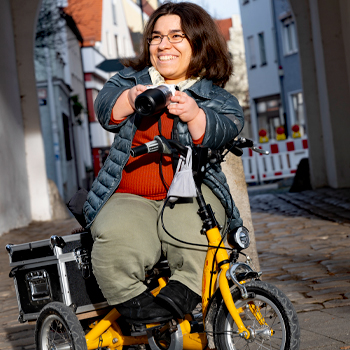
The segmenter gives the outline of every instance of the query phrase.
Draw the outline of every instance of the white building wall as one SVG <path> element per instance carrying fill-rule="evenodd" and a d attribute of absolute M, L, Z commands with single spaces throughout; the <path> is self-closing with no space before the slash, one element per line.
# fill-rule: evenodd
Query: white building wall
<path fill-rule="evenodd" d="M 135 56 L 129 29 L 127 23 L 122 0 L 104 0 L 102 8 L 102 21 L 101 42 L 97 42 L 94 47 L 84 47 L 82 51 L 84 73 L 92 73 L 92 80 L 84 82 L 86 89 L 90 89 L 96 93 L 101 90 L 104 84 L 114 73 L 110 74 L 95 67 L 105 60 Z M 103 129 L 99 123 L 96 121 L 90 123 L 91 144 L 92 148 L 97 148 L 110 147 L 112 143 L 114 135 Z"/>
<path fill-rule="evenodd" d="M 242 0 L 240 0 L 240 8 L 244 39 L 246 50 L 246 59 L 248 71 L 249 90 L 251 98 L 256 98 L 280 93 L 275 41 L 274 29 L 271 4 L 270 0 L 249 1 L 244 5 L 242 5 Z M 259 49 L 258 34 L 264 32 L 266 58 L 267 64 L 262 66 L 261 65 Z M 250 51 L 248 45 L 248 37 L 253 36 L 256 58 L 256 68 L 251 69 L 250 66 L 249 59 Z"/>
<path fill-rule="evenodd" d="M 102 40 L 98 48 L 99 50 L 105 57 L 110 59 L 115 58 L 130 57 L 134 56 L 134 52 L 131 38 L 124 11 L 122 0 L 104 0 L 102 8 Z"/>
<path fill-rule="evenodd" d="M 21 105 L 16 64 L 16 58 L 9 1 L 0 2 L 0 28 L 2 34 L 0 38 L 0 46 L 6 54 L 0 55 L 0 71 L 2 83 L 0 87 L 0 186 L 1 193 L 0 202 L 0 235 L 10 229 L 25 225 L 31 221 L 31 215 L 28 178 L 25 150 L 25 138 L 22 119 Z M 34 133 L 33 138 L 37 138 Z"/>
<path fill-rule="evenodd" d="M 149 18 L 145 13 L 143 13 L 143 17 L 141 17 L 141 10 L 139 5 L 137 4 L 132 0 L 122 0 L 125 13 L 125 17 L 129 26 L 131 31 L 136 32 L 134 33 L 138 32 L 142 33 L 144 28 L 143 27 L 147 22 Z"/>
<path fill-rule="evenodd" d="M 0 157 L 2 166 L 0 171 L 8 172 L 12 176 L 3 182 L 2 174 L 0 173 L 0 186 L 2 193 L 0 202 L 10 199 L 11 203 L 6 204 L 6 209 L 11 211 L 11 215 L 0 213 L 4 220 L 0 226 L 0 234 L 11 228 L 23 226 L 29 221 L 34 220 L 41 221 L 50 220 L 52 216 L 47 179 L 46 175 L 42 133 L 41 134 L 39 111 L 35 85 L 33 41 L 35 34 L 35 21 L 37 17 L 40 1 L 34 0 L 23 1 L 11 0 L 0 1 L 0 13 L 2 33 L 0 47 L 2 52 L 7 52 L 2 57 L 1 71 L 3 92 L 0 104 L 5 109 L 1 115 L 5 124 L 6 128 L 0 128 L 4 133 L 4 137 L 0 137 L 1 147 Z M 13 165 L 13 169 L 8 168 Z"/>
<path fill-rule="evenodd" d="M 89 126 L 88 116 L 86 111 L 87 107 L 84 77 L 82 62 L 81 50 L 78 39 L 77 39 L 72 31 L 67 27 L 69 63 L 70 62 L 69 68 L 70 84 L 72 91 L 71 95 L 78 95 L 80 103 L 83 105 L 84 109 L 77 119 L 73 114 L 73 129 L 75 144 L 75 150 L 76 156 L 79 186 L 86 188 L 88 184 L 88 182 L 86 170 L 92 168 L 92 160 L 90 143 Z"/>
<path fill-rule="evenodd" d="M 240 0 L 240 9 L 243 31 L 246 53 L 246 59 L 249 87 L 253 138 L 258 141 L 258 132 L 257 119 L 254 99 L 272 95 L 280 94 L 280 88 L 278 72 L 277 59 L 273 21 L 272 7 L 271 0 Z M 258 33 L 264 33 L 266 61 L 266 65 L 261 65 L 261 59 Z M 249 47 L 248 38 L 253 37 L 254 48 L 256 57 L 256 64 L 255 68 L 251 68 L 250 61 L 251 50 Z"/>

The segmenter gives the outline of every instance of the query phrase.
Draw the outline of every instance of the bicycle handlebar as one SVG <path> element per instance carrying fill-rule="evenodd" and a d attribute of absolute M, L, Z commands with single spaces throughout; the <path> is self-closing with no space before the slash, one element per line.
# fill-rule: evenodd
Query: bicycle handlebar
<path fill-rule="evenodd" d="M 149 153 L 158 152 L 165 154 L 171 154 L 177 152 L 186 157 L 187 152 L 187 148 L 179 142 L 175 140 L 166 139 L 164 136 L 155 136 L 153 141 L 150 141 L 142 145 L 135 147 L 131 149 L 131 156 L 134 157 Z"/>
<path fill-rule="evenodd" d="M 131 156 L 134 157 L 140 156 L 148 153 L 159 152 L 165 154 L 171 154 L 177 152 L 186 157 L 187 152 L 187 148 L 179 142 L 174 140 L 168 140 L 163 136 L 155 136 L 154 140 L 133 148 L 131 150 Z M 269 152 L 265 150 L 259 148 L 255 146 L 253 140 L 242 137 L 236 140 L 232 140 L 227 143 L 221 151 L 215 151 L 209 150 L 208 154 L 216 158 L 226 150 L 234 154 L 239 157 L 242 156 L 243 152 L 242 148 L 249 148 L 253 151 L 258 153 L 267 155 Z"/>

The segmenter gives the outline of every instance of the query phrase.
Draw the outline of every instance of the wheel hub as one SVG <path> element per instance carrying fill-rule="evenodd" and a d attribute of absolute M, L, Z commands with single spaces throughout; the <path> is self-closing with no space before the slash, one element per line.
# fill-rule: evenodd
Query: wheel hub
<path fill-rule="evenodd" d="M 263 326 L 259 328 L 255 328 L 251 326 L 246 327 L 248 328 L 250 333 L 250 338 L 247 340 L 250 342 L 254 341 L 257 337 L 263 340 L 269 340 L 271 337 L 272 333 L 270 328 L 266 325 Z"/>

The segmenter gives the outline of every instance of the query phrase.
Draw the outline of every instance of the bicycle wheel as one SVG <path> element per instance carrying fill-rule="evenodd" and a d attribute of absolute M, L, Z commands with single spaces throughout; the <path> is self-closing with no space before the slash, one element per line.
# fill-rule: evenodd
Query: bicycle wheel
<path fill-rule="evenodd" d="M 42 350 L 54 349 L 57 350 L 87 350 L 85 335 L 78 319 L 72 309 L 59 302 L 53 302 L 46 305 L 42 310 L 37 321 L 35 331 L 36 350 Z"/>
<path fill-rule="evenodd" d="M 255 297 L 243 300 L 238 289 L 232 286 L 231 292 L 237 309 L 242 308 L 240 314 L 245 327 L 249 329 L 251 335 L 250 339 L 246 339 L 238 335 L 238 329 L 227 309 L 223 299 L 219 304 L 214 324 L 214 339 L 217 350 L 264 350 L 268 349 L 289 350 L 298 350 L 300 345 L 300 332 L 298 318 L 293 306 L 287 297 L 277 288 L 270 284 L 259 281 L 251 281 L 245 284 L 248 293 L 254 293 Z"/>

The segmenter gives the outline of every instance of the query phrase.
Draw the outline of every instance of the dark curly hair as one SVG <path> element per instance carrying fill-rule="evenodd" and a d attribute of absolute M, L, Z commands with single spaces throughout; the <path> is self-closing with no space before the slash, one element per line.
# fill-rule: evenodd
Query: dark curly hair
<path fill-rule="evenodd" d="M 145 29 L 142 41 L 142 50 L 140 56 L 134 59 L 124 60 L 123 65 L 131 67 L 139 71 L 148 66 L 151 66 L 149 47 L 147 38 L 151 37 L 155 23 L 161 16 L 170 15 L 176 15 L 180 16 L 182 29 L 186 36 L 192 48 L 192 56 L 187 73 L 187 77 L 196 76 L 210 80 L 217 86 L 224 87 L 232 74 L 233 68 L 231 58 L 224 38 L 211 16 L 201 7 L 195 4 L 187 2 L 181 2 L 177 3 L 167 2 L 156 10 L 150 17 Z"/>

